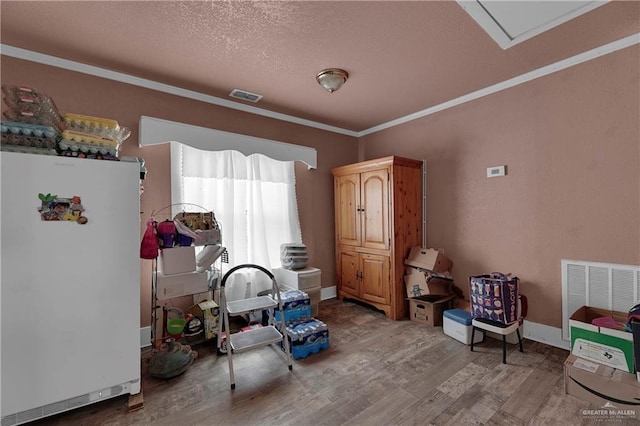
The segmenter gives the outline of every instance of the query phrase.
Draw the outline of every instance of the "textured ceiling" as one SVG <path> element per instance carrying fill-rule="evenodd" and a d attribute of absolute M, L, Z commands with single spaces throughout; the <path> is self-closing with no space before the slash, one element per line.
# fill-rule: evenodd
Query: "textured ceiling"
<path fill-rule="evenodd" d="M 2 44 L 88 64 L 230 100 L 227 93 L 236 88 L 264 95 L 259 103 L 249 105 L 357 132 L 425 109 L 630 35 L 640 31 L 640 3 L 614 1 L 503 51 L 456 2 L 452 1 L 354 1 L 265 1 L 137 1 L 133 2 L 89 1 L 4 1 L 0 3 Z M 330 95 L 315 82 L 316 73 L 327 67 L 344 68 L 351 76 L 343 88 Z"/>

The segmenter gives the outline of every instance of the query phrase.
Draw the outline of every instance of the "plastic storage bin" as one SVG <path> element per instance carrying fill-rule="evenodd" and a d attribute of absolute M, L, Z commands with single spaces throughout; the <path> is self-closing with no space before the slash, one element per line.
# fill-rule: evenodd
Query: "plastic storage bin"
<path fill-rule="evenodd" d="M 443 316 L 443 330 L 445 334 L 467 345 L 471 345 L 472 327 L 472 317 L 471 313 L 460 309 L 453 309 L 444 311 Z M 476 333 L 474 343 L 478 343 L 482 341 L 483 335 L 482 333 Z"/>
<path fill-rule="evenodd" d="M 309 267 L 295 270 L 283 268 L 277 268 L 272 271 L 278 283 L 294 289 L 305 290 L 321 286 L 321 270 L 313 267 Z"/>

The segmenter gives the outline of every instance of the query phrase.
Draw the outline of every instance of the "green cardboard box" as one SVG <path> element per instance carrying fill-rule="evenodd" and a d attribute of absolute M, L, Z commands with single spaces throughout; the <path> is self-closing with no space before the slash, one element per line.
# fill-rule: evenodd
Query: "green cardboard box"
<path fill-rule="evenodd" d="M 613 368 L 622 370 L 630 373 L 634 373 L 634 360 L 633 337 L 631 332 L 603 327 L 599 327 L 591 323 L 593 319 L 601 317 L 612 317 L 616 322 L 626 323 L 627 317 L 625 313 L 584 306 L 576 311 L 570 318 L 569 322 L 570 328 L 571 354 L 603 364 Z"/>

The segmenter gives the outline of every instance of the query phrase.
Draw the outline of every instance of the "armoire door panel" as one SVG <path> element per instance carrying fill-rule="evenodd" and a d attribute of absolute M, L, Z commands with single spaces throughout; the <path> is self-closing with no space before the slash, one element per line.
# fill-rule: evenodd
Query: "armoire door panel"
<path fill-rule="evenodd" d="M 361 214 L 359 210 L 360 200 L 360 178 L 359 174 L 355 174 L 336 177 L 336 194 L 337 198 L 336 203 L 338 214 L 336 218 L 337 236 L 338 244 L 345 245 L 360 246 L 360 231 Z"/>
<path fill-rule="evenodd" d="M 360 253 L 360 269 L 362 276 L 361 291 L 363 299 L 372 302 L 386 304 L 390 303 L 390 260 L 388 256 Z"/>
<path fill-rule="evenodd" d="M 355 251 L 349 250 L 342 250 L 339 254 L 340 282 L 340 290 L 346 293 L 348 293 L 356 297 L 360 297 L 360 287 L 358 255 Z"/>
<path fill-rule="evenodd" d="M 389 199 L 388 176 L 388 168 L 361 173 L 361 199 L 363 211 L 362 232 L 362 247 L 380 249 L 389 249 Z"/>

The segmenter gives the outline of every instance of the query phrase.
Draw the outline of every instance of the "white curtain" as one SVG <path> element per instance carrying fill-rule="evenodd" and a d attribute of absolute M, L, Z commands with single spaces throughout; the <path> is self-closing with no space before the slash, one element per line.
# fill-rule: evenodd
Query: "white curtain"
<path fill-rule="evenodd" d="M 245 263 L 260 265 L 270 270 L 280 266 L 280 244 L 285 243 L 302 243 L 295 191 L 295 170 L 293 161 L 277 161 L 260 154 L 254 154 L 247 157 L 236 151 L 205 151 L 179 144 L 179 149 L 172 149 L 173 153 L 179 152 L 178 158 L 172 158 L 172 162 L 177 161 L 173 170 L 179 170 L 179 197 L 172 202 L 195 204 L 213 212 L 221 227 L 223 243 L 229 254 L 228 268 Z M 260 291 L 270 287 L 270 283 L 265 274 L 254 269 L 245 269 L 233 274 L 227 285 L 227 294 L 230 300 L 255 295 Z"/>

